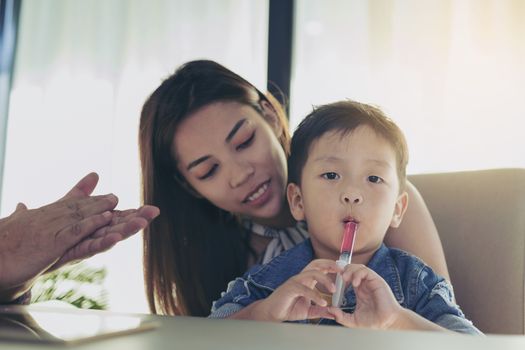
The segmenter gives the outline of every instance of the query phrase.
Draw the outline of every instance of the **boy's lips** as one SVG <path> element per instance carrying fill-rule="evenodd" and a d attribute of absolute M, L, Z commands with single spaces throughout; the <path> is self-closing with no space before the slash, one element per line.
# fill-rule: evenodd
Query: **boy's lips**
<path fill-rule="evenodd" d="M 269 179 L 258 185 L 247 194 L 242 202 L 244 204 L 257 201 L 257 200 L 265 194 L 268 190 L 271 180 L 272 179 Z"/>
<path fill-rule="evenodd" d="M 343 219 L 343 224 L 345 224 L 349 222 L 353 222 L 357 224 L 359 224 L 359 221 L 355 218 L 351 216 L 348 216 Z"/>

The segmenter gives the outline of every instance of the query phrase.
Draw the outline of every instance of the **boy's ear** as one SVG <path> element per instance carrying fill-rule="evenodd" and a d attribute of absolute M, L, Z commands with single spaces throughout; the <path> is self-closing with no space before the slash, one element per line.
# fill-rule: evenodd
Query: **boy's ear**
<path fill-rule="evenodd" d="M 273 105 L 269 102 L 263 99 L 259 102 L 262 109 L 262 113 L 265 120 L 269 123 L 277 138 L 281 137 L 284 130 L 276 111 Z"/>
<path fill-rule="evenodd" d="M 289 183 L 287 187 L 287 198 L 291 213 L 295 220 L 300 221 L 305 219 L 303 200 L 301 191 L 299 186 L 294 183 Z"/>
<path fill-rule="evenodd" d="M 408 196 L 407 192 L 402 192 L 398 197 L 394 210 L 393 216 L 390 225 L 390 227 L 397 228 L 401 223 L 404 215 L 408 206 Z"/>

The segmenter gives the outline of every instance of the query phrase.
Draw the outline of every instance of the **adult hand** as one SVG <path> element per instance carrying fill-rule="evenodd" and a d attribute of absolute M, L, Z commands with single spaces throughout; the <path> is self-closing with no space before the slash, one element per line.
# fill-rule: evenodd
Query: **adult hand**
<path fill-rule="evenodd" d="M 28 209 L 24 204 L 20 203 L 13 214 L 6 218 L 0 220 L 0 239 L 2 243 L 0 247 L 0 300 L 5 301 L 13 300 L 28 290 L 36 278 L 45 272 L 56 268 L 66 263 L 87 257 L 108 249 L 117 242 L 146 226 L 149 221 L 159 213 L 156 207 L 144 207 L 136 211 L 112 212 L 118 202 L 118 198 L 112 194 L 97 196 L 90 196 L 98 182 L 98 174 L 92 173 L 86 176 L 62 198 L 55 202 L 37 209 Z"/>
<path fill-rule="evenodd" d="M 117 243 L 127 238 L 145 228 L 155 217 L 159 215 L 159 209 L 154 206 L 146 205 L 136 209 L 130 209 L 122 211 L 116 210 L 113 211 L 113 218 L 109 224 L 97 230 L 66 251 L 63 256 L 45 272 L 49 272 L 61 267 L 66 264 L 70 263 L 74 263 L 110 249 Z"/>

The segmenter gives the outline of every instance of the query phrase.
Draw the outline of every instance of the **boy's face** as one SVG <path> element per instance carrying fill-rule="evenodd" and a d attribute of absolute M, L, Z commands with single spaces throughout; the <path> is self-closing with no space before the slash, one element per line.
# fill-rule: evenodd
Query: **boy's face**
<path fill-rule="evenodd" d="M 288 185 L 287 194 L 292 214 L 296 220 L 306 220 L 315 252 L 317 258 L 337 259 L 344 232 L 345 223 L 350 220 L 358 222 L 358 229 L 354 249 L 353 262 L 365 264 L 380 245 L 389 226 L 397 227 L 400 223 L 407 206 L 407 192 L 399 193 L 399 182 L 396 166 L 396 156 L 389 143 L 368 126 L 362 125 L 343 137 L 340 132 L 335 131 L 324 134 L 311 145 L 307 160 L 302 171 L 301 186 L 292 183 Z"/>

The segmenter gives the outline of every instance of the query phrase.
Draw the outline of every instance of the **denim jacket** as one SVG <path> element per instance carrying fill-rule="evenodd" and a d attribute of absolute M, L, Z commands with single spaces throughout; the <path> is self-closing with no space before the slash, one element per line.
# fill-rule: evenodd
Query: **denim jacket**
<path fill-rule="evenodd" d="M 447 329 L 463 333 L 481 333 L 464 315 L 454 300 L 452 286 L 442 277 L 435 274 L 433 270 L 416 257 L 406 252 L 397 249 L 389 248 L 382 244 L 372 257 L 367 266 L 376 272 L 387 282 L 400 305 Z M 246 272 L 242 278 L 238 278 L 228 284 L 228 289 L 212 306 L 211 318 L 225 318 L 237 312 L 248 305 L 258 300 L 266 298 L 277 288 L 293 276 L 301 272 L 305 266 L 314 259 L 313 249 L 309 239 L 304 242 L 285 252 L 263 265 L 256 265 Z M 346 312 L 353 312 L 356 304 L 355 294 L 350 286 L 345 292 L 341 309 Z M 321 319 L 320 324 L 336 324 L 333 320 Z M 298 323 L 308 323 L 304 320 Z"/>

